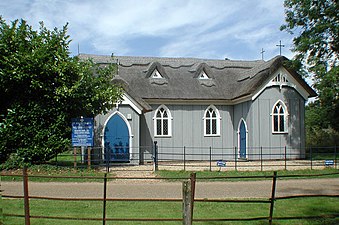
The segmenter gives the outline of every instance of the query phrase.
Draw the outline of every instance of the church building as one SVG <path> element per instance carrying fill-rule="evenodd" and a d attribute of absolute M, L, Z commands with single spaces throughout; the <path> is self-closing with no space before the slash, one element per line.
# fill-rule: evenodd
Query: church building
<path fill-rule="evenodd" d="M 159 156 L 159 160 L 182 160 L 184 151 L 187 160 L 209 160 L 211 151 L 215 159 L 231 159 L 238 158 L 252 160 L 259 160 L 261 152 L 264 159 L 282 159 L 286 150 L 289 158 L 305 158 L 305 104 L 308 98 L 317 96 L 315 91 L 294 71 L 287 67 L 288 59 L 282 56 L 278 56 L 266 61 L 261 60 L 251 61 L 186 58 L 138 57 L 119 56 L 115 57 L 83 54 L 78 57 L 85 59 L 92 59 L 96 64 L 105 65 L 118 62 L 118 73 L 112 81 L 124 88 L 123 100 L 107 113 L 95 116 L 95 128 L 96 146 L 101 146 L 99 152 L 103 160 L 142 163 L 152 160 L 154 142 L 157 142 Z"/>

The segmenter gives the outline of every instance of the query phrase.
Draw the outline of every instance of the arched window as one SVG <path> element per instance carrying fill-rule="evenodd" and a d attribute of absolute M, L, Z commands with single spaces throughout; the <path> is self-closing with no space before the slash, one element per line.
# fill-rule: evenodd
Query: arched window
<path fill-rule="evenodd" d="M 216 136 L 220 135 L 220 116 L 219 112 L 215 106 L 211 105 L 206 110 L 204 114 L 204 135 L 207 136 Z"/>
<path fill-rule="evenodd" d="M 172 131 L 171 126 L 172 128 L 172 119 L 171 114 L 169 110 L 166 106 L 162 105 L 158 107 L 159 108 L 155 111 L 154 122 L 154 136 L 162 137 L 163 136 L 167 137 L 171 136 Z"/>
<path fill-rule="evenodd" d="M 272 132 L 275 133 L 286 133 L 288 130 L 288 122 L 287 124 L 288 114 L 287 109 L 285 105 L 282 101 L 279 100 L 273 107 L 272 110 Z"/>

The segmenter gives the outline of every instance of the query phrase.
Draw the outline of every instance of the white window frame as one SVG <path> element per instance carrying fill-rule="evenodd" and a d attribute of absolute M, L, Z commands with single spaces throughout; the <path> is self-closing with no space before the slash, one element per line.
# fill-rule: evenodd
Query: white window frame
<path fill-rule="evenodd" d="M 171 137 L 172 135 L 172 122 L 173 118 L 172 118 L 170 110 L 164 105 L 160 105 L 157 109 L 154 114 L 153 121 L 154 119 L 154 137 Z M 167 116 L 168 117 L 164 118 L 163 115 L 162 113 L 161 117 L 157 117 L 158 111 L 162 109 L 164 109 L 165 112 L 166 110 Z M 167 120 L 168 126 L 168 132 L 167 134 L 163 134 L 164 132 L 163 127 L 164 129 L 164 121 Z M 157 123 L 160 119 L 161 123 L 161 134 L 158 134 L 158 123 Z"/>
<path fill-rule="evenodd" d="M 279 100 L 273 105 L 272 110 L 271 116 L 272 118 L 272 133 L 275 134 L 284 134 L 288 133 L 288 116 L 289 116 L 287 108 L 285 104 L 282 100 Z M 280 122 L 281 124 L 280 117 L 283 116 L 284 130 L 280 130 Z M 275 117 L 279 117 L 277 119 L 277 130 L 275 130 Z M 274 112 L 274 111 L 279 103 L 280 105 L 281 106 L 277 109 L 277 113 Z M 282 108 L 283 109 L 283 113 L 280 113 L 280 109 Z"/>
<path fill-rule="evenodd" d="M 209 105 L 211 106 L 208 106 L 204 113 L 203 121 L 204 125 L 204 136 L 211 137 L 216 136 L 220 136 L 220 121 L 221 119 L 219 111 L 214 105 Z M 206 117 L 206 116 L 210 109 L 211 109 L 215 112 L 216 116 L 214 117 Z M 216 133 L 212 133 L 213 129 L 213 124 L 211 122 L 215 119 L 216 121 Z M 211 120 L 210 125 L 210 134 L 207 133 L 207 120 Z"/>
<path fill-rule="evenodd" d="M 160 72 L 156 69 L 155 68 L 151 75 L 151 78 L 158 79 L 164 78 L 163 77 Z"/>
<path fill-rule="evenodd" d="M 203 80 L 209 80 L 210 78 L 206 73 L 203 69 L 198 78 L 198 79 Z"/>

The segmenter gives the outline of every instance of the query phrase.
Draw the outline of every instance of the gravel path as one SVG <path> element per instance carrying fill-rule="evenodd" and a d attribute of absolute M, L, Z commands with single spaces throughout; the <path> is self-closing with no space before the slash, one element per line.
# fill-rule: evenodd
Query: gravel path
<path fill-rule="evenodd" d="M 182 198 L 182 182 L 171 182 L 157 181 L 151 182 L 136 180 L 121 180 L 108 182 L 107 197 L 118 198 Z M 202 182 L 198 181 L 196 187 L 196 198 L 258 198 L 260 197 L 269 198 L 271 194 L 272 180 L 263 180 L 261 181 L 209 182 Z M 86 183 L 78 183 L 74 182 L 70 183 L 50 182 L 46 183 L 36 182 L 29 182 L 29 192 L 30 196 L 60 197 L 79 197 L 86 198 L 103 196 L 103 183 L 96 182 Z M 295 195 L 308 194 L 339 194 L 339 178 L 324 178 L 322 179 L 308 179 L 286 180 L 277 180 L 276 197 Z M 22 182 L 1 182 L 2 195 L 22 195 L 23 191 Z"/>

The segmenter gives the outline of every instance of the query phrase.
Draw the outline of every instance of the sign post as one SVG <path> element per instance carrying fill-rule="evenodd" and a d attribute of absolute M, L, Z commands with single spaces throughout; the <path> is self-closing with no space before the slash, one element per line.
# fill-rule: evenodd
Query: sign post
<path fill-rule="evenodd" d="M 82 118 L 76 118 L 72 119 L 72 144 L 73 148 L 80 147 L 85 150 L 85 147 L 92 147 L 93 145 L 93 132 L 94 122 L 93 118 L 86 118 L 80 117 Z M 84 159 L 84 157 L 85 151 L 82 151 L 82 159 Z M 89 161 L 91 157 L 88 154 L 88 159 Z M 74 163 L 76 166 L 76 161 Z M 87 163 L 90 165 L 90 162 Z M 89 153 L 90 155 L 90 151 L 89 149 Z M 76 156 L 77 155 L 73 156 L 76 157 Z"/>

